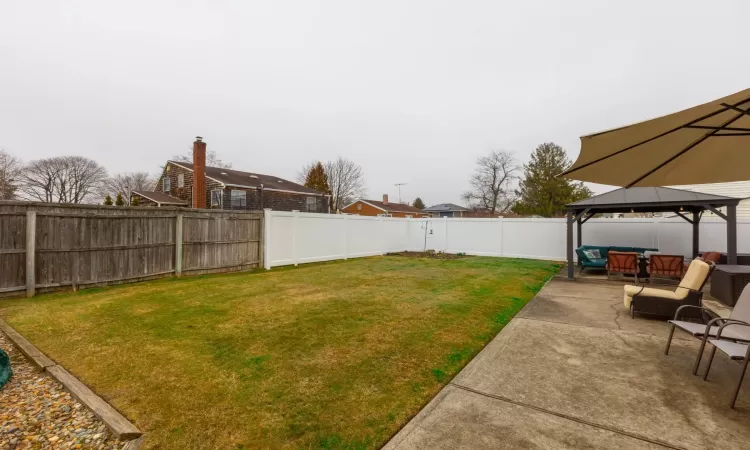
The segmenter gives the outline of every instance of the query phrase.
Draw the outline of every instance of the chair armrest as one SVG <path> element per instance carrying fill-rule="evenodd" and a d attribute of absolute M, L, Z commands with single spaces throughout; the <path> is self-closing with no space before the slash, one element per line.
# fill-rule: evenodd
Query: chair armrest
<path fill-rule="evenodd" d="M 674 320 L 678 320 L 679 318 L 680 311 L 686 308 L 691 308 L 698 309 L 702 311 L 707 312 L 709 315 L 714 316 L 712 320 L 718 318 L 722 318 L 715 314 L 712 310 L 711 310 L 707 308 L 693 305 L 682 305 L 676 310 Z"/>
<path fill-rule="evenodd" d="M 750 323 L 734 319 L 726 319 L 728 322 L 720 326 L 717 332 L 717 339 L 721 337 L 721 333 L 723 332 L 724 328 L 735 325 L 744 326 L 750 327 Z"/>

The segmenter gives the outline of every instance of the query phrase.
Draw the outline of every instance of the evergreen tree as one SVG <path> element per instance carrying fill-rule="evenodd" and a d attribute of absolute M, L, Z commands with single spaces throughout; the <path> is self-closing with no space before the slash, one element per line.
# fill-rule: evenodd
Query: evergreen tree
<path fill-rule="evenodd" d="M 544 143 L 536 148 L 532 154 L 529 163 L 524 165 L 524 179 L 519 183 L 518 200 L 512 212 L 525 215 L 538 215 L 544 217 L 557 217 L 566 214 L 564 205 L 591 197 L 593 194 L 589 188 L 578 182 L 558 176 L 571 164 L 563 148 L 553 143 Z"/>
<path fill-rule="evenodd" d="M 304 186 L 317 190 L 326 194 L 331 194 L 331 190 L 329 185 L 328 176 L 325 171 L 321 162 L 317 162 L 315 165 L 311 166 L 306 175 Z"/>
<path fill-rule="evenodd" d="M 418 209 L 423 209 L 425 208 L 425 204 L 423 202 L 421 198 L 417 197 L 414 201 L 412 206 Z"/>
<path fill-rule="evenodd" d="M 113 205 L 113 203 L 112 199 L 110 195 L 107 195 L 105 198 L 104 203 L 102 204 L 109 206 Z"/>
<path fill-rule="evenodd" d="M 137 196 L 133 196 L 131 199 L 130 206 L 140 206 L 140 198 Z"/>
<path fill-rule="evenodd" d="M 118 193 L 116 197 L 115 204 L 117 206 L 124 206 L 125 204 L 125 202 L 123 198 L 121 193 Z"/>

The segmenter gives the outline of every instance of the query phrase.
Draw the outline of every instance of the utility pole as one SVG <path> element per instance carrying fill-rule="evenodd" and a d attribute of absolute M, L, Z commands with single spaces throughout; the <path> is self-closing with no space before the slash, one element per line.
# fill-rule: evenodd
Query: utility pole
<path fill-rule="evenodd" d="M 398 187 L 399 203 L 400 205 L 401 203 L 401 186 L 408 184 L 406 183 L 397 183 L 393 186 L 397 186 Z"/>

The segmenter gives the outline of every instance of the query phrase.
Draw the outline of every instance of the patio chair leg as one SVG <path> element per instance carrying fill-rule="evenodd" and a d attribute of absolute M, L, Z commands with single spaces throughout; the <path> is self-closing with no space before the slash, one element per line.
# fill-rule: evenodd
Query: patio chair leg
<path fill-rule="evenodd" d="M 706 334 L 703 338 L 697 355 L 695 364 L 693 370 L 693 375 L 697 375 L 700 363 L 702 356 L 708 337 Z"/>
<path fill-rule="evenodd" d="M 711 352 L 706 370 L 703 379 L 705 381 L 707 381 L 707 379 L 716 351 L 716 347 L 714 346 Z"/>
<path fill-rule="evenodd" d="M 672 324 L 665 350 L 665 355 L 668 355 L 669 350 L 671 345 L 671 343 L 675 329 L 676 325 Z"/>
<path fill-rule="evenodd" d="M 744 361 L 742 370 L 732 399 L 730 405 L 731 408 L 734 409 L 737 398 L 744 378 L 748 365 L 749 357 L 750 355 L 746 355 Z"/>

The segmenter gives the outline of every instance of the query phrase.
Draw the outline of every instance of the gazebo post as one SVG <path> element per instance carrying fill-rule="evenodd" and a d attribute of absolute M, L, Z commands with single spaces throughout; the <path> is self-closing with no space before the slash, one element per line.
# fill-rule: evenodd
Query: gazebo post
<path fill-rule="evenodd" d="M 577 239 L 577 245 L 579 248 L 582 244 L 582 216 L 578 215 L 576 222 L 577 235 L 576 233 Z"/>
<path fill-rule="evenodd" d="M 573 254 L 573 226 L 572 226 L 574 218 L 573 215 L 573 210 L 567 208 L 566 215 L 566 238 L 568 273 L 568 279 L 573 281 L 574 277 Z"/>
<path fill-rule="evenodd" d="M 727 264 L 733 265 L 737 263 L 737 227 L 736 204 L 731 205 L 727 205 L 727 212 L 726 216 L 727 228 Z"/>
<path fill-rule="evenodd" d="M 692 221 L 692 231 L 693 235 L 692 240 L 692 258 L 696 258 L 699 254 L 700 250 L 699 249 L 699 232 L 700 212 L 693 210 Z"/>

